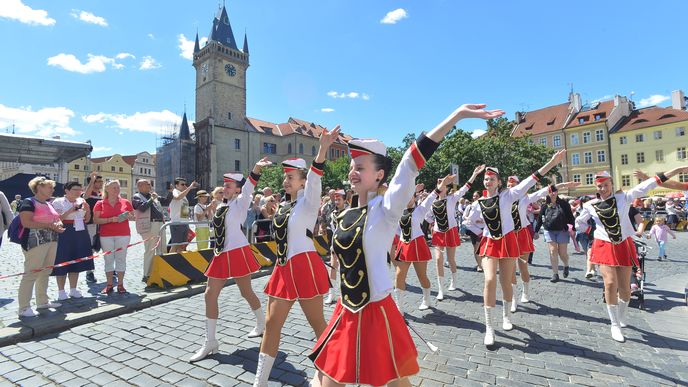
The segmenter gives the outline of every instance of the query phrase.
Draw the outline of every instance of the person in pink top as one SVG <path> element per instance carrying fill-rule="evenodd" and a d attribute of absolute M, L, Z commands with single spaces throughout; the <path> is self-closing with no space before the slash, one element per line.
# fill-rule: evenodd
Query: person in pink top
<path fill-rule="evenodd" d="M 127 247 L 130 241 L 130 229 L 128 221 L 135 220 L 134 210 L 130 201 L 119 196 L 121 190 L 119 180 L 112 180 L 105 185 L 104 189 L 103 200 L 97 202 L 94 207 L 94 222 L 100 225 L 100 238 L 102 251 L 110 251 L 122 248 L 122 250 L 104 256 L 104 260 L 107 283 L 101 293 L 109 295 L 113 290 L 113 272 L 117 271 L 118 282 L 117 293 L 126 294 L 123 281 L 126 268 Z"/>
<path fill-rule="evenodd" d="M 670 234 L 674 240 L 676 239 L 676 235 L 666 224 L 665 218 L 661 217 L 656 217 L 654 223 L 654 224 L 651 228 L 649 234 L 646 238 L 651 239 L 653 236 L 659 247 L 658 258 L 658 262 L 666 258 L 666 244 L 668 241 L 668 234 Z"/>
<path fill-rule="evenodd" d="M 20 317 L 34 317 L 38 314 L 31 308 L 30 304 L 35 283 L 37 309 L 56 308 L 62 305 L 49 300 L 47 291 L 51 270 L 33 271 L 54 264 L 56 258 L 58 234 L 65 231 L 58 213 L 48 201 L 52 196 L 56 182 L 41 176 L 32 179 L 28 185 L 35 196 L 24 200 L 19 206 L 18 211 L 23 229 L 21 242 L 22 250 L 25 257 L 24 266 L 25 273 L 22 277 L 18 291 L 18 313 Z"/>

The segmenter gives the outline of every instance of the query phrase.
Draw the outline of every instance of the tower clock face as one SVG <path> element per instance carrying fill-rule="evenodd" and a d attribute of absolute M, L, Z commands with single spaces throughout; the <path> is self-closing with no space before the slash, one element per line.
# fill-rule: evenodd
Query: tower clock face
<path fill-rule="evenodd" d="M 237 71 L 236 70 L 235 66 L 231 64 L 226 64 L 224 68 L 227 75 L 231 77 L 233 77 L 235 76 Z"/>
<path fill-rule="evenodd" d="M 207 63 L 203 63 L 201 67 L 201 70 L 204 77 L 208 75 L 209 67 L 208 63 L 206 62 Z"/>

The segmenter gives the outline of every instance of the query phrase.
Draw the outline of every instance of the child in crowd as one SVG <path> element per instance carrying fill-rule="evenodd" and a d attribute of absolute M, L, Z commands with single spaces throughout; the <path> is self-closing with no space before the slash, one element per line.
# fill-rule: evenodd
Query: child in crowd
<path fill-rule="evenodd" d="M 665 218 L 661 217 L 657 217 L 655 220 L 653 225 L 647 238 L 650 239 L 653 235 L 659 246 L 658 261 L 660 261 L 667 258 L 666 251 L 666 244 L 668 240 L 668 234 L 671 234 L 672 238 L 676 239 L 675 233 L 666 225 Z"/>

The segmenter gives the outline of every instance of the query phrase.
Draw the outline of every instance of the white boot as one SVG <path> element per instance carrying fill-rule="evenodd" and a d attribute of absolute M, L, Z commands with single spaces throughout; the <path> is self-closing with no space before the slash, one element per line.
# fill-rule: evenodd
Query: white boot
<path fill-rule="evenodd" d="M 510 321 L 511 307 L 511 302 L 507 302 L 503 300 L 503 324 L 502 326 L 505 331 L 508 331 L 513 329 L 513 325 Z"/>
<path fill-rule="evenodd" d="M 526 303 L 530 302 L 529 297 L 529 282 L 523 282 L 523 290 L 520 302 L 522 303 Z"/>
<path fill-rule="evenodd" d="M 330 288 L 328 292 L 328 294 L 324 302 L 327 306 L 327 304 L 331 304 L 333 303 L 335 299 L 334 294 L 334 288 Z"/>
<path fill-rule="evenodd" d="M 494 307 L 484 306 L 485 318 L 485 326 L 486 328 L 484 340 L 484 346 L 490 346 L 494 345 L 495 341 L 495 337 L 493 325 L 493 319 L 494 321 L 493 315 Z"/>
<path fill-rule="evenodd" d="M 625 340 L 619 325 L 619 309 L 618 305 L 613 305 L 607 304 L 607 310 L 610 318 L 611 324 L 611 331 L 612 337 L 615 341 L 620 342 L 624 342 Z"/>
<path fill-rule="evenodd" d="M 253 329 L 248 335 L 249 338 L 253 338 L 262 336 L 265 329 L 265 315 L 261 306 L 259 308 L 253 311 L 256 317 L 256 325 Z"/>
<path fill-rule="evenodd" d="M 517 306 L 517 298 L 515 293 L 512 294 L 512 299 L 510 308 L 510 312 L 512 313 L 516 312 Z"/>
<path fill-rule="evenodd" d="M 619 325 L 622 329 L 623 328 L 627 327 L 627 320 L 628 302 L 626 302 L 619 298 L 618 301 L 619 321 Z"/>
<path fill-rule="evenodd" d="M 430 305 L 430 288 L 422 288 L 422 290 L 423 296 L 422 301 L 419 307 L 419 310 L 425 310 L 429 309 Z"/>
<path fill-rule="evenodd" d="M 217 319 L 206 319 L 206 337 L 205 341 L 203 345 L 189 360 L 191 362 L 195 362 L 203 359 L 211 354 L 217 353 L 219 348 L 219 343 L 215 337 Z"/>
<path fill-rule="evenodd" d="M 443 300 L 444 298 L 443 287 L 443 283 L 444 277 L 442 276 L 438 276 L 438 293 L 436 297 L 437 300 Z"/>
<path fill-rule="evenodd" d="M 403 307 L 404 295 L 405 291 L 400 289 L 394 288 L 394 292 L 396 304 L 400 312 L 403 314 Z"/>
<path fill-rule="evenodd" d="M 457 277 L 458 272 L 454 272 L 450 273 L 450 283 L 448 289 L 448 290 L 452 291 L 457 289 L 456 286 L 457 282 L 458 284 Z"/>
<path fill-rule="evenodd" d="M 256 374 L 254 382 L 253 387 L 265 387 L 268 385 L 268 381 L 269 377 L 275 358 L 272 357 L 264 353 L 260 353 L 259 355 L 257 367 Z"/>

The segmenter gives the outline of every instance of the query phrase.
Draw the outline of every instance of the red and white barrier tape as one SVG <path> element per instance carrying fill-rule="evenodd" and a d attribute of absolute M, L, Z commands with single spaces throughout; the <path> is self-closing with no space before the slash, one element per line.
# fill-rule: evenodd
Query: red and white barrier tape
<path fill-rule="evenodd" d="M 157 238 L 156 245 L 151 249 L 153 250 L 157 248 L 160 242 L 160 236 L 151 236 L 149 238 L 116 249 L 95 254 L 90 256 L 74 259 L 69 261 L 53 265 L 48 266 L 38 269 L 31 270 L 27 272 L 8 275 L 0 276 L 0 280 L 2 280 L 13 277 L 20 276 L 31 273 L 36 273 L 45 270 L 67 266 L 76 263 L 85 261 L 92 260 L 99 257 L 109 255 L 121 251 L 130 247 L 144 243 L 154 238 Z"/>

